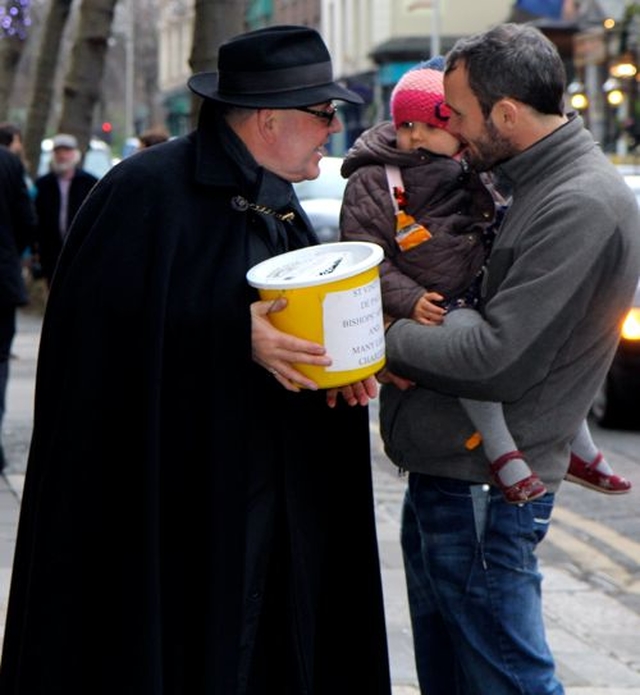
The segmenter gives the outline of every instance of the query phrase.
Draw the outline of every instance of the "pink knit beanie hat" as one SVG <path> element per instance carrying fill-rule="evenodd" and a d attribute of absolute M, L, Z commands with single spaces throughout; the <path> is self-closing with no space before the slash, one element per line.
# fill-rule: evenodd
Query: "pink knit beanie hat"
<path fill-rule="evenodd" d="M 409 70 L 404 74 L 393 89 L 390 100 L 391 115 L 396 129 L 401 123 L 414 121 L 426 123 L 432 126 L 446 129 L 451 111 L 444 101 L 443 75 L 444 65 L 444 58 L 439 55 L 427 61 L 422 62 Z"/>

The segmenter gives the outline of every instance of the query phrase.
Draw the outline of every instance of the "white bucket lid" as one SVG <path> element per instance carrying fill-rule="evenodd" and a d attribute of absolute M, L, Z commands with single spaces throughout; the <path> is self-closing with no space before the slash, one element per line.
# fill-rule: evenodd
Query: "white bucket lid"
<path fill-rule="evenodd" d="M 379 264 L 383 258 L 383 250 L 378 244 L 367 242 L 351 242 L 345 241 L 312 246 L 284 253 L 266 260 L 252 267 L 247 274 L 248 284 L 260 289 L 295 289 L 330 283 L 360 274 Z"/>

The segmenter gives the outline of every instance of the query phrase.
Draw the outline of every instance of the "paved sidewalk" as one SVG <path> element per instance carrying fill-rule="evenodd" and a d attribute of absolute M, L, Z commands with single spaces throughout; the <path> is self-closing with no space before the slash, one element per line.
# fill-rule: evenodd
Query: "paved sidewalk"
<path fill-rule="evenodd" d="M 543 566 L 545 611 L 548 633 L 567 695 L 640 695 L 640 616 L 600 590 L 571 576 L 566 570 L 548 564 Z M 0 476 L 0 642 L 2 638 L 16 528 L 32 417 L 33 389 L 40 323 L 37 317 L 20 313 L 13 351 L 17 357 L 11 362 L 7 409 L 3 438 L 9 464 L 5 476 Z M 377 517 L 394 687 L 394 695 L 419 695 L 413 662 L 413 653 L 399 541 L 399 520 L 404 481 L 395 474 L 395 469 L 381 456 L 376 431 L 372 434 L 377 453 L 373 467 Z"/>

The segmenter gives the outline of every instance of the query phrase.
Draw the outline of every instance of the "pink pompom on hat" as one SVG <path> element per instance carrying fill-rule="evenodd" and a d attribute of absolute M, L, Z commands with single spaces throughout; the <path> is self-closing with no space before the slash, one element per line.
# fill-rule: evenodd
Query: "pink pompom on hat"
<path fill-rule="evenodd" d="M 443 56 L 437 56 L 429 60 L 420 63 L 404 74 L 393 89 L 390 100 L 391 115 L 396 129 L 404 122 L 422 122 L 435 127 L 446 129 L 451 112 L 444 99 L 443 77 L 444 61 Z"/>

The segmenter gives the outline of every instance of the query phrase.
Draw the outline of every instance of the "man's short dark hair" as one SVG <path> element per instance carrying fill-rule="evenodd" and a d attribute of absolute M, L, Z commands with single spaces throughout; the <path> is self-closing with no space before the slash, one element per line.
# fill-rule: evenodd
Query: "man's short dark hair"
<path fill-rule="evenodd" d="M 21 136 L 21 131 L 19 127 L 12 123 L 6 122 L 2 122 L 0 125 L 0 145 L 7 147 L 11 145 L 13 141 L 16 136 Z"/>
<path fill-rule="evenodd" d="M 484 116 L 488 117 L 495 103 L 504 98 L 511 98 L 526 104 L 542 114 L 563 115 L 566 74 L 563 62 L 554 44 L 537 28 L 526 24 L 505 23 L 494 27 L 488 31 L 459 39 L 447 55 L 445 69 L 445 74 L 455 70 L 462 62 L 466 70 L 470 88 L 478 99 Z"/>

